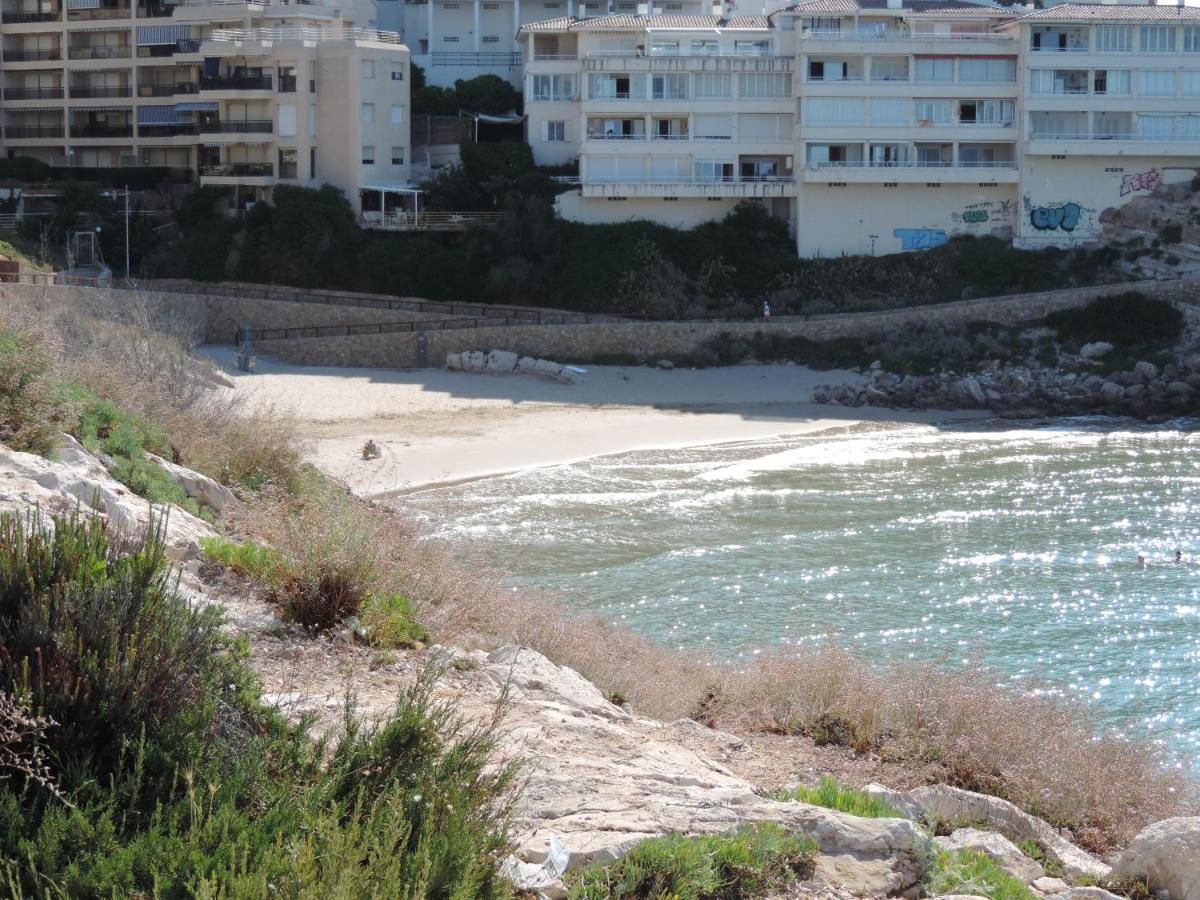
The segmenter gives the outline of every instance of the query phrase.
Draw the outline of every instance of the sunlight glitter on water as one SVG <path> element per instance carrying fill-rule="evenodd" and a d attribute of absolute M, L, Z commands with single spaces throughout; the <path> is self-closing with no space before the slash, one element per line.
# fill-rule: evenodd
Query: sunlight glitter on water
<path fill-rule="evenodd" d="M 833 641 L 881 661 L 892 655 L 958 666 L 964 658 L 980 659 L 1017 682 L 1044 682 L 1040 689 L 1082 699 L 1110 724 L 1160 733 L 1181 750 L 1200 747 L 1200 437 L 1187 422 L 1156 430 L 1101 420 L 1064 420 L 1046 428 L 890 426 L 672 450 L 638 452 L 470 483 L 408 497 L 401 505 L 430 522 L 443 537 L 462 538 L 521 583 L 557 589 L 573 603 L 676 646 L 706 646 L 734 657 L 770 645 Z M 1182 566 L 1172 562 L 1176 547 L 1185 553 Z M 1135 563 L 1140 552 L 1151 562 L 1144 570 Z"/>

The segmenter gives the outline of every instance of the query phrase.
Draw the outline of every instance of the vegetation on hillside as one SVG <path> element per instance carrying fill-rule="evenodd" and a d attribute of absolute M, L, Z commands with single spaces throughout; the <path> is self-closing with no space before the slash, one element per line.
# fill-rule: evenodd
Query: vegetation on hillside
<path fill-rule="evenodd" d="M 869 818 L 903 818 L 902 814 L 878 798 L 863 791 L 844 786 L 835 778 L 826 776 L 821 778 L 816 788 L 799 785 L 791 790 L 778 792 L 777 798 L 783 800 L 794 800 L 844 812 L 855 816 Z"/>

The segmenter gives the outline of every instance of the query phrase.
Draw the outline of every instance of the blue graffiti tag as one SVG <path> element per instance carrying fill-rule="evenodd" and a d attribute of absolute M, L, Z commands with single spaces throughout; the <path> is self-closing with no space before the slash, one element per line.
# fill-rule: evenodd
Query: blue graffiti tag
<path fill-rule="evenodd" d="M 1078 226 L 1082 211 L 1079 205 L 1073 202 L 1069 202 L 1060 206 L 1054 207 L 1039 206 L 1032 209 L 1030 215 L 1031 223 L 1034 228 L 1041 231 L 1059 229 L 1070 232 Z"/>
<path fill-rule="evenodd" d="M 943 229 L 920 228 L 897 228 L 893 230 L 893 236 L 902 239 L 902 250 L 927 249 L 937 247 L 947 242 L 948 238 L 947 234 Z"/>

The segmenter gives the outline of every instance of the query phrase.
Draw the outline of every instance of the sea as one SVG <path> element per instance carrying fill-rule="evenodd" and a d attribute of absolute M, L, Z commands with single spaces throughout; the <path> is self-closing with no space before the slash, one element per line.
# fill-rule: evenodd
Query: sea
<path fill-rule="evenodd" d="M 664 644 L 682 648 L 705 647 L 734 661 L 771 648 L 825 643 L 848 647 L 875 664 L 898 658 L 931 661 L 947 668 L 983 663 L 1000 683 L 1078 699 L 1107 727 L 1163 740 L 1179 755 L 1192 756 L 1200 746 L 1200 420 L 1178 421 L 1152 427 L 1126 420 L 1076 418 L 1041 424 L 860 425 L 822 432 L 667 450 L 638 451 L 480 480 L 410 495 L 397 504 L 426 521 L 435 535 L 463 543 L 509 575 L 510 584 L 552 589 L 576 607 L 620 622 Z"/>

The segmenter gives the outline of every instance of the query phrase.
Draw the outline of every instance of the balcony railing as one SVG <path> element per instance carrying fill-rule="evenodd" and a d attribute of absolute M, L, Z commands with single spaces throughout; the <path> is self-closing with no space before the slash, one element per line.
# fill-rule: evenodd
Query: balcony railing
<path fill-rule="evenodd" d="M 596 133 L 590 132 L 586 135 L 588 140 L 612 141 L 642 141 L 646 139 L 646 134 L 616 134 Z"/>
<path fill-rule="evenodd" d="M 132 58 L 132 45 L 127 45 L 111 46 L 70 47 L 68 52 L 69 60 L 82 60 L 115 59 Z"/>
<path fill-rule="evenodd" d="M 861 83 L 865 80 L 862 75 L 850 75 L 838 77 L 832 76 L 814 76 L 810 74 L 806 80 L 811 83 Z"/>
<path fill-rule="evenodd" d="M 211 90 L 248 90 L 271 91 L 273 83 L 272 76 L 268 74 L 256 76 L 234 76 L 200 75 L 199 86 L 200 91 Z"/>
<path fill-rule="evenodd" d="M 1030 140 L 1091 141 L 1100 141 L 1191 142 L 1200 143 L 1200 134 L 1162 135 L 1152 135 L 1129 132 L 1124 133 L 1092 134 L 1085 132 L 1051 132 L 1039 131 L 1035 129 L 1030 134 Z"/>
<path fill-rule="evenodd" d="M 578 54 L 574 52 L 568 53 L 544 53 L 534 52 L 533 61 L 538 62 L 569 61 L 573 61 L 578 59 Z"/>
<path fill-rule="evenodd" d="M 266 120 L 218 121 L 203 122 L 199 124 L 199 133 L 204 134 L 214 133 L 229 134 L 260 133 L 273 133 L 273 124 L 271 120 Z"/>
<path fill-rule="evenodd" d="M 64 99 L 64 87 L 58 86 L 56 87 L 12 88 L 5 88 L 3 94 L 5 100 Z"/>
<path fill-rule="evenodd" d="M 786 73 L 794 70 L 794 57 L 759 53 L 734 53 L 685 55 L 644 54 L 596 51 L 586 54 L 583 61 L 585 71 L 636 72 L 770 72 Z"/>
<path fill-rule="evenodd" d="M 204 40 L 224 42 L 276 43 L 290 41 L 316 42 L 353 40 L 392 44 L 402 44 L 402 39 L 397 32 L 383 31 L 345 25 L 341 26 L 329 25 L 325 26 L 285 26 L 266 28 L 236 29 L 215 29 Z M 510 55 L 519 57 L 519 53 Z"/>
<path fill-rule="evenodd" d="M 439 51 L 431 53 L 431 61 L 434 66 L 493 67 L 518 67 L 522 65 L 522 54 L 518 52 L 451 52 Z"/>
<path fill-rule="evenodd" d="M 51 12 L 6 12 L 0 15 L 0 24 L 23 24 L 56 22 L 61 20 L 61 11 L 53 11 Z"/>
<path fill-rule="evenodd" d="M 172 123 L 168 124 L 138 124 L 138 135 L 143 138 L 150 137 L 169 137 L 187 135 L 195 135 L 199 133 L 197 126 L 191 123 Z"/>
<path fill-rule="evenodd" d="M 132 89 L 131 85 L 115 86 L 89 86 L 71 85 L 70 90 L 70 99 L 123 98 L 132 96 Z"/>
<path fill-rule="evenodd" d="M 1014 161 L 957 161 L 947 160 L 927 161 L 915 160 L 893 161 L 870 161 L 856 160 L 854 161 L 809 161 L 806 166 L 810 169 L 861 169 L 865 168 L 878 169 L 910 168 L 923 169 L 979 169 L 1016 169 L 1018 164 Z"/>
<path fill-rule="evenodd" d="M 88 124 L 86 125 L 72 125 L 70 129 L 70 137 L 75 138 L 131 138 L 133 134 L 133 124 L 116 125 L 100 124 Z"/>
<path fill-rule="evenodd" d="M 61 49 L 42 49 L 28 50 L 22 49 L 4 50 L 3 57 L 5 63 L 17 62 L 48 61 L 60 60 L 62 58 Z"/>
<path fill-rule="evenodd" d="M 90 9 L 68 9 L 68 21 L 74 22 L 83 21 L 90 21 L 109 20 L 131 18 L 133 14 L 132 8 L 127 6 Z"/>
<path fill-rule="evenodd" d="M 168 17 L 172 16 L 174 9 L 174 5 L 167 5 L 159 4 L 150 6 L 140 5 L 137 8 L 137 16 L 140 18 L 149 18 Z"/>
<path fill-rule="evenodd" d="M 735 175 L 722 177 L 689 175 L 675 176 L 624 175 L 606 176 L 588 175 L 581 180 L 582 185 L 598 184 L 711 185 L 736 184 L 787 184 L 794 183 L 795 179 L 793 175 L 748 176 Z"/>
<path fill-rule="evenodd" d="M 199 173 L 202 177 L 272 177 L 274 173 L 273 163 L 233 163 L 231 164 L 207 165 L 200 166 Z"/>
<path fill-rule="evenodd" d="M 940 33 L 868 30 L 869 31 L 805 30 L 802 35 L 804 39 L 838 41 L 871 41 L 894 42 L 921 41 L 965 41 L 998 40 L 1008 41 L 1015 40 L 1013 36 L 987 31 L 947 33 Z"/>
<path fill-rule="evenodd" d="M 1085 53 L 1089 52 L 1089 48 L 1085 46 L 1081 47 L 1077 46 L 1073 47 L 1041 46 L 1042 47 L 1031 46 L 1029 51 L 1037 53 Z"/>
<path fill-rule="evenodd" d="M 651 133 L 651 140 L 658 141 L 686 141 L 690 139 L 689 133 L 667 134 Z"/>
<path fill-rule="evenodd" d="M 143 84 L 138 86 L 138 96 L 147 98 L 156 97 L 167 97 L 172 96 L 177 93 L 175 84 Z"/>
<path fill-rule="evenodd" d="M 55 138 L 62 138 L 66 135 L 63 126 L 29 126 L 9 125 L 4 128 L 5 138 L 10 139 Z"/>

